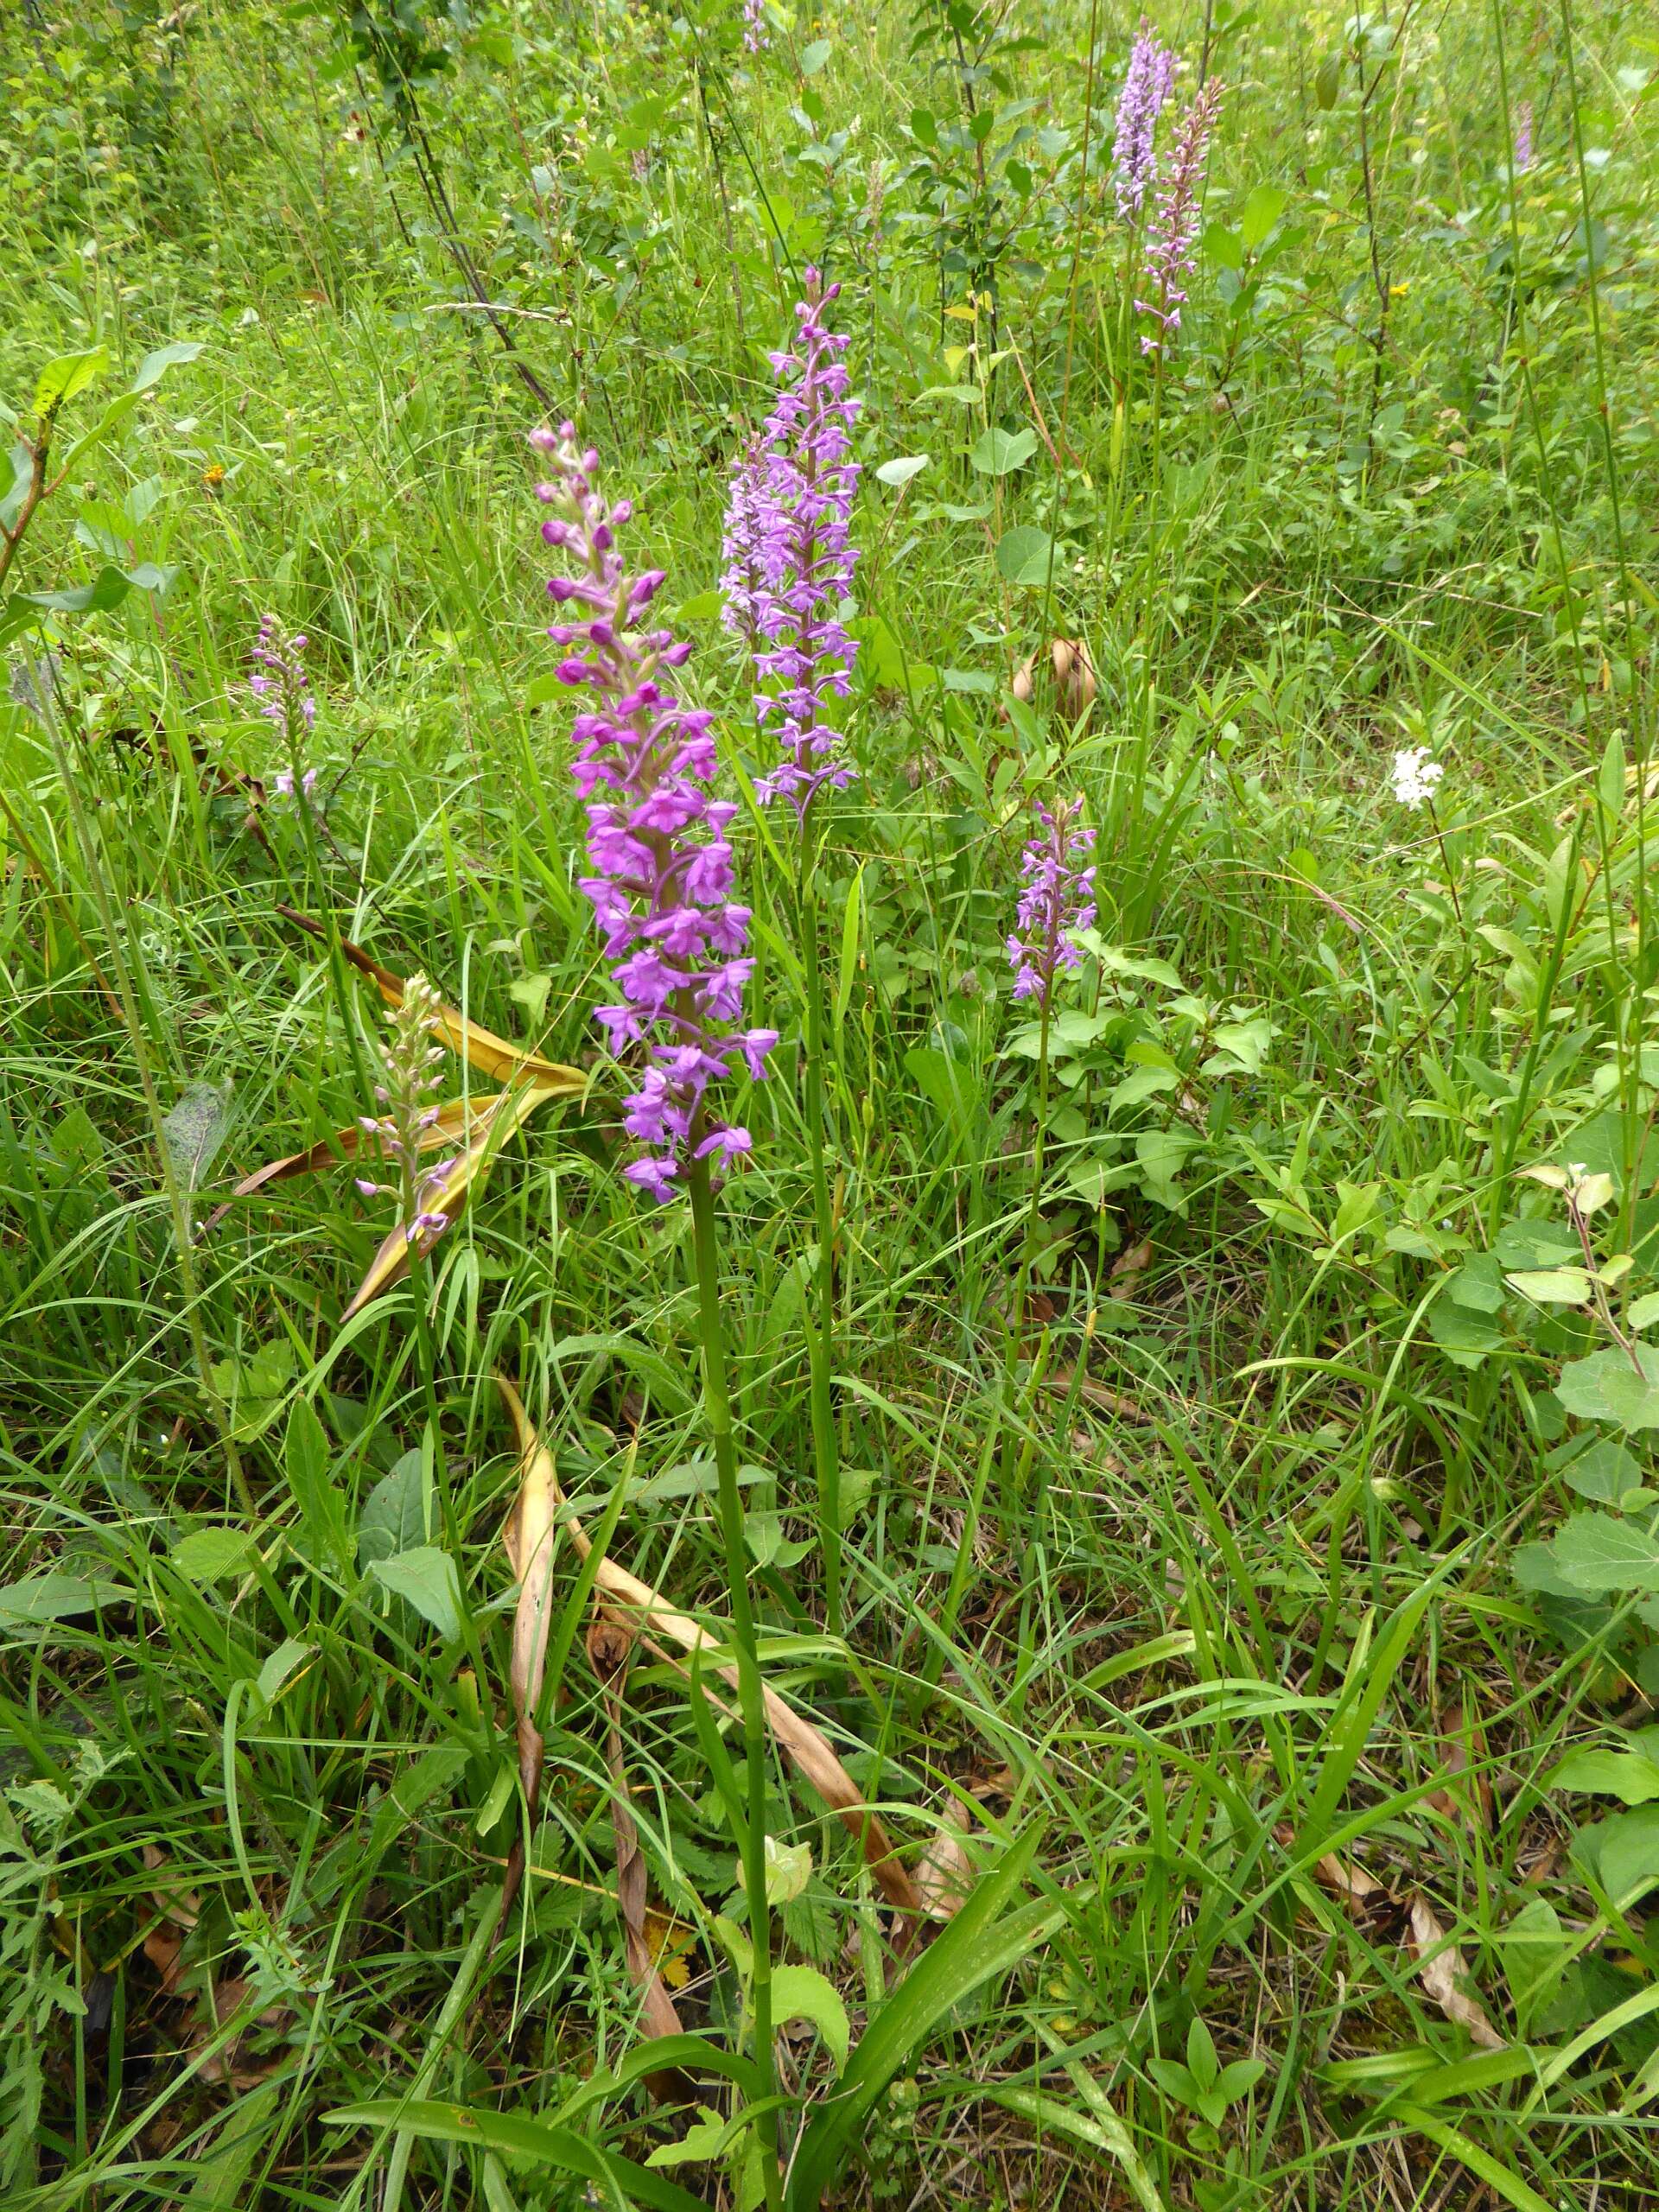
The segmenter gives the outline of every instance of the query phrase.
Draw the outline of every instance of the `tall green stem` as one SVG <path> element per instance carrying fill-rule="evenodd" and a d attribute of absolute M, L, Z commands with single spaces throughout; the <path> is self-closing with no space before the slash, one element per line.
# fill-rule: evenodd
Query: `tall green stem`
<path fill-rule="evenodd" d="M 1015 1284 L 1007 1341 L 1006 1385 L 1009 1415 L 1015 1410 L 1015 1388 L 1026 1305 L 1038 1241 L 1049 1107 L 1049 1059 L 1050 1009 L 1047 992 L 1041 1001 L 1038 1105 L 1033 1147 L 1031 1187 Z M 1010 1417 L 1007 1428 L 1007 1494 L 1011 1502 L 1018 1503 L 1020 1423 Z M 1040 1357 L 1033 1362 L 1033 1395 L 1042 1363 Z"/>
<path fill-rule="evenodd" d="M 754 1952 L 751 1997 L 754 2022 L 754 2056 L 760 2082 L 761 2151 L 769 2209 L 776 2212 L 779 2195 L 772 2011 L 770 1910 L 766 1888 L 766 1733 L 763 1693 L 749 1590 L 749 1573 L 721 1318 L 718 1250 L 708 1160 L 693 1158 L 689 1174 L 706 1405 L 716 1467 L 719 1515 L 731 1610 L 745 1757 L 747 1816 L 739 1841 Z"/>
<path fill-rule="evenodd" d="M 819 956 L 818 835 L 809 815 L 802 825 L 800 901 L 804 999 L 804 1103 L 810 1154 L 817 1241 L 815 1313 L 808 1326 L 811 1411 L 819 1538 L 824 1580 L 826 1624 L 831 1636 L 843 1634 L 840 1463 L 831 1397 L 834 1338 L 834 1224 L 826 1157 L 823 1072 L 823 964 Z"/>

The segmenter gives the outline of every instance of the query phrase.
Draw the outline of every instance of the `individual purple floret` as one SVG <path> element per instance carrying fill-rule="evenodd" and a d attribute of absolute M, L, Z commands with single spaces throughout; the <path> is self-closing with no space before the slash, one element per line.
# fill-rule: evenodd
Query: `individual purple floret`
<path fill-rule="evenodd" d="M 1036 810 L 1043 828 L 1027 843 L 1021 862 L 1022 886 L 1016 911 L 1016 928 L 1005 947 L 1015 976 L 1014 997 L 1033 999 L 1046 1011 L 1058 972 L 1076 970 L 1082 957 L 1074 938 L 1095 923 L 1094 865 L 1076 865 L 1093 847 L 1092 833 L 1077 824 L 1082 800 L 1076 798 L 1052 811 L 1039 803 Z"/>
<path fill-rule="evenodd" d="M 608 505 L 595 487 L 598 454 L 577 448 L 574 424 L 531 433 L 531 443 L 552 462 L 551 480 L 537 486 L 537 497 L 553 511 L 541 526 L 544 542 L 564 553 L 567 571 L 549 580 L 549 595 L 579 618 L 552 624 L 548 635 L 570 650 L 556 672 L 565 684 L 592 689 L 594 706 L 575 718 L 573 774 L 588 810 L 589 874 L 580 887 L 593 904 L 620 1002 L 597 1009 L 613 1052 L 642 1043 L 650 1060 L 638 1091 L 625 1103 L 624 1126 L 647 1150 L 623 1172 L 659 1200 L 671 1197 L 687 1155 L 725 1162 L 752 1149 L 748 1130 L 707 1116 L 705 1091 L 742 1064 L 760 1079 L 778 1032 L 735 1029 L 753 961 L 746 954 L 751 910 L 733 899 L 734 861 L 727 830 L 738 809 L 709 796 L 717 762 L 709 711 L 685 709 L 658 679 L 686 661 L 690 645 L 641 626 L 664 576 L 660 570 L 627 571 L 614 537 L 632 515 L 630 502 Z"/>
<path fill-rule="evenodd" d="M 1146 257 L 1147 274 L 1157 289 L 1155 301 L 1136 300 L 1136 310 L 1154 319 L 1157 333 L 1141 335 L 1142 353 L 1157 355 L 1180 327 L 1181 309 L 1188 296 L 1185 286 L 1193 271 L 1199 215 L 1198 191 L 1223 92 L 1221 81 L 1214 79 L 1197 93 L 1182 119 L 1150 225 Z"/>
<path fill-rule="evenodd" d="M 783 759 L 756 786 L 763 800 L 785 794 L 803 816 L 820 787 L 846 785 L 851 772 L 837 757 L 842 734 L 834 724 L 835 701 L 848 696 L 856 645 L 839 618 L 857 555 L 850 542 L 850 518 L 860 469 L 850 458 L 850 429 L 858 412 L 842 355 L 849 340 L 824 324 L 823 311 L 839 296 L 839 285 L 823 286 L 817 269 L 807 269 L 795 348 L 768 356 L 783 387 L 758 441 L 734 471 L 725 542 L 728 626 L 751 640 L 760 685 L 755 710 L 762 728 L 773 728 Z"/>
<path fill-rule="evenodd" d="M 1178 63 L 1174 51 L 1161 46 L 1144 16 L 1132 48 L 1117 107 L 1113 160 L 1118 213 L 1125 221 L 1138 219 L 1154 172 L 1154 138 L 1157 121 L 1171 90 Z"/>

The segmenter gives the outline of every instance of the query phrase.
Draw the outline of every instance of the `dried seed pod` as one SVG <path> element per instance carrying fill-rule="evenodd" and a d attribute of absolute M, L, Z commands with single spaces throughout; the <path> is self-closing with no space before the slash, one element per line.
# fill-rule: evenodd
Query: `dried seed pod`
<path fill-rule="evenodd" d="M 1091 707 L 1097 692 L 1097 681 L 1086 641 L 1056 638 L 1050 641 L 1048 657 L 1052 676 L 1054 702 L 1071 720 L 1077 720 Z M 1015 699 L 1030 704 L 1036 694 L 1037 653 L 1033 652 L 1015 671 L 1011 687 Z"/>

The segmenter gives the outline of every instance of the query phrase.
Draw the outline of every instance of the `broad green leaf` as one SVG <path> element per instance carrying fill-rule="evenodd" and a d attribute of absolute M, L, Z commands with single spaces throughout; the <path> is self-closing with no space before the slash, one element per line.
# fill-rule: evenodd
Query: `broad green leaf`
<path fill-rule="evenodd" d="M 1183 1127 L 1140 1131 L 1135 1140 L 1135 1151 L 1148 1196 L 1172 1211 L 1182 1212 L 1186 1198 L 1177 1180 L 1193 1152 L 1199 1148 L 1202 1141 L 1196 1133 Z"/>
<path fill-rule="evenodd" d="M 1592 1873 L 1622 1911 L 1659 1882 L 1659 1808 L 1649 1805 L 1613 1815 L 1580 1831 L 1571 1847 L 1573 1859 Z"/>
<path fill-rule="evenodd" d="M 285 1639 L 266 1659 L 257 1678 L 256 1689 L 260 1708 L 268 1708 L 298 1666 L 315 1651 L 316 1646 L 297 1638 L 290 1637 Z"/>
<path fill-rule="evenodd" d="M 32 480 L 33 458 L 29 445 L 18 439 L 10 448 L 10 483 L 3 496 L 0 496 L 0 522 L 9 529 L 15 524 Z"/>
<path fill-rule="evenodd" d="M 1504 1278 L 1513 1290 L 1535 1304 L 1577 1306 L 1587 1304 L 1592 1296 L 1592 1285 L 1588 1272 L 1580 1267 L 1515 1273 Z"/>
<path fill-rule="evenodd" d="M 1264 243 L 1282 214 L 1288 200 L 1288 194 L 1281 186 L 1264 184 L 1255 187 L 1247 197 L 1241 216 L 1240 229 L 1245 247 L 1253 253 Z"/>
<path fill-rule="evenodd" d="M 1659 1537 L 1637 1524 L 1604 1513 L 1586 1511 L 1571 1515 L 1548 1547 L 1553 1564 L 1563 1580 L 1583 1596 L 1596 1597 L 1633 1592 L 1659 1592 Z"/>
<path fill-rule="evenodd" d="M 1584 1420 L 1607 1421 L 1630 1433 L 1659 1427 L 1659 1346 L 1640 1343 L 1636 1349 L 1640 1373 L 1620 1347 L 1611 1346 L 1563 1366 L 1554 1393 L 1568 1412 Z"/>
<path fill-rule="evenodd" d="M 456 1637 L 461 1632 L 461 1592 L 455 1565 L 449 1554 L 435 1546 L 422 1546 L 371 1563 L 368 1570 L 388 1591 L 402 1598 L 447 1641 Z"/>
<path fill-rule="evenodd" d="M 1058 550 L 1046 531 L 1033 524 L 1020 524 L 1007 531 L 996 545 L 995 560 L 998 572 L 1007 582 L 1016 586 L 1041 587 L 1046 584 L 1052 568 L 1058 569 Z"/>
<path fill-rule="evenodd" d="M 194 360 L 204 349 L 201 341 L 172 341 L 146 354 L 141 361 L 130 389 L 130 394 L 137 395 L 146 391 L 160 380 L 172 366 L 183 365 Z"/>
<path fill-rule="evenodd" d="M 1219 267 L 1237 272 L 1244 268 L 1246 257 L 1245 245 L 1241 235 L 1217 220 L 1206 225 L 1202 239 L 1203 249 L 1207 257 Z"/>
<path fill-rule="evenodd" d="M 773 1967 L 772 1980 L 773 2020 L 779 2024 L 796 2019 L 805 2019 L 817 2029 L 834 2060 L 838 2075 L 846 2069 L 851 2032 L 845 2005 L 838 1992 L 822 1973 L 810 1967 L 785 1964 Z"/>
<path fill-rule="evenodd" d="M 1638 1331 L 1645 1330 L 1659 1321 L 1659 1291 L 1645 1294 L 1632 1303 L 1626 1316 L 1627 1324 L 1632 1329 Z"/>
<path fill-rule="evenodd" d="M 44 1624 L 95 1611 L 104 1607 L 129 1601 L 132 1593 L 124 1586 L 95 1578 L 85 1578 L 58 1570 L 50 1570 L 0 1588 L 0 1625 L 10 1624 Z"/>
<path fill-rule="evenodd" d="M 190 1580 L 200 1583 L 211 1582 L 243 1572 L 253 1551 L 253 1539 L 246 1530 L 221 1528 L 207 1528 L 188 1532 L 175 1545 L 169 1556 L 174 1566 Z"/>
<path fill-rule="evenodd" d="M 1497 1946 L 1522 2034 L 1531 2034 L 1535 2018 L 1547 2008 L 1561 1988 L 1564 1974 L 1571 1963 L 1573 1946 L 1554 1907 L 1542 1897 L 1533 1897 L 1497 1939 Z"/>
<path fill-rule="evenodd" d="M 1641 1751 L 1586 1747 L 1569 1751 L 1544 1778 L 1542 1787 L 1587 1794 L 1614 1796 L 1629 1807 L 1643 1804 L 1659 1797 L 1659 1764 Z"/>
<path fill-rule="evenodd" d="M 1502 1331 L 1483 1315 L 1461 1309 L 1443 1295 L 1430 1308 L 1427 1319 L 1428 1334 L 1440 1351 L 1457 1365 L 1471 1370 L 1478 1369 L 1489 1354 L 1502 1348 L 1505 1340 Z"/>
<path fill-rule="evenodd" d="M 101 346 L 81 352 L 60 356 L 48 364 L 40 375 L 35 390 L 34 407 L 37 418 L 53 413 L 106 373 L 110 364 L 107 348 Z"/>
<path fill-rule="evenodd" d="M 1612 1438 L 1598 1438 L 1586 1448 L 1558 1466 L 1562 1478 L 1577 1495 L 1596 1503 L 1612 1503 L 1641 1485 L 1642 1470 L 1629 1449 Z M 1553 1455 L 1550 1464 L 1554 1468 L 1558 1463 Z"/>
<path fill-rule="evenodd" d="M 358 1526 L 359 1563 L 366 1570 L 377 1562 L 425 1544 L 428 1534 L 425 1509 L 426 1486 L 423 1455 L 418 1447 L 403 1453 L 389 1472 L 378 1482 L 361 1507 Z"/>
<path fill-rule="evenodd" d="M 994 427 L 985 430 L 970 454 L 971 465 L 979 472 L 998 477 L 1008 474 L 1028 460 L 1037 448 L 1037 433 L 1029 427 L 1013 433 Z"/>
<path fill-rule="evenodd" d="M 907 483 L 922 470 L 930 465 L 930 455 L 923 454 L 893 459 L 877 466 L 874 473 L 878 480 L 889 486 L 899 487 Z"/>
<path fill-rule="evenodd" d="M 632 2199 L 652 2212 L 709 2212 L 706 2203 L 660 2175 L 618 2154 L 605 2152 L 574 2131 L 517 2114 L 428 2101 L 405 2101 L 393 2097 L 341 2107 L 321 2115 L 326 2125 L 402 2132 L 422 2139 L 490 2149 L 518 2155 L 531 2163 L 575 2175 L 610 2193 L 599 2201 L 621 2204 Z"/>
<path fill-rule="evenodd" d="M 791 1846 L 780 1843 L 778 1839 L 768 1833 L 764 1839 L 766 1898 L 769 1904 L 779 1907 L 793 1902 L 804 1893 L 811 1875 L 812 1855 L 810 1843 Z"/>
<path fill-rule="evenodd" d="M 111 564 L 105 564 L 91 584 L 59 590 L 21 594 L 31 603 L 52 612 L 76 613 L 110 611 L 124 601 L 131 588 L 130 577 Z"/>
<path fill-rule="evenodd" d="M 330 1446 L 322 1422 L 308 1397 L 297 1397 L 289 1414 L 285 1440 L 284 1469 L 290 1491 L 299 1506 L 306 1532 L 318 1560 L 349 1571 L 352 1552 L 346 1538 L 345 1500 L 330 1475 Z"/>
<path fill-rule="evenodd" d="M 809 78 L 821 72 L 830 59 L 833 50 L 831 41 L 821 39 L 810 42 L 801 52 L 800 65 L 802 75 Z"/>
<path fill-rule="evenodd" d="M 223 1143 L 232 1122 L 230 1086 L 201 1081 L 191 1084 L 169 1112 L 161 1126 L 173 1173 L 192 1192 L 200 1187 Z"/>
<path fill-rule="evenodd" d="M 176 2212 L 227 2212 L 246 2202 L 245 2185 L 256 2162 L 269 2152 L 271 2124 L 278 2104 L 286 2092 L 284 2083 L 274 2081 L 260 2083 L 233 2101 L 220 2115 L 207 2147 L 192 2153 L 188 2166 L 188 2185 L 174 2200 Z"/>

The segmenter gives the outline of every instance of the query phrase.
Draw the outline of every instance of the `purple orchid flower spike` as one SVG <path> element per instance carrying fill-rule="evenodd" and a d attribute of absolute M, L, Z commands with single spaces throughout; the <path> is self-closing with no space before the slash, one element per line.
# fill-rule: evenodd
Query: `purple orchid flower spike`
<path fill-rule="evenodd" d="M 1076 798 L 1052 810 L 1039 804 L 1036 810 L 1041 828 L 1027 843 L 1021 860 L 1022 887 L 1016 910 L 1016 927 L 1005 946 L 1014 974 L 1014 998 L 1033 1000 L 1046 1013 L 1058 975 L 1077 970 L 1082 956 L 1075 941 L 1077 934 L 1094 925 L 1094 864 L 1077 865 L 1093 848 L 1093 834 L 1078 824 L 1082 799 Z"/>
<path fill-rule="evenodd" d="M 753 962 L 747 952 L 750 910 L 733 899 L 734 855 L 727 834 L 737 807 L 709 795 L 717 764 L 710 712 L 684 708 L 662 679 L 688 659 L 690 645 L 645 626 L 664 572 L 627 569 L 616 535 L 632 518 L 631 503 L 607 504 L 596 487 L 597 453 L 578 449 L 573 423 L 531 436 L 552 468 L 537 495 L 550 510 L 542 537 L 564 556 L 564 571 L 549 580 L 548 594 L 575 617 L 550 626 L 549 636 L 568 651 L 556 672 L 563 683 L 592 691 L 593 706 L 575 718 L 573 777 L 587 805 L 588 874 L 581 883 L 594 908 L 620 999 L 596 1012 L 613 1053 L 642 1045 L 649 1060 L 638 1090 L 625 1103 L 624 1126 L 645 1149 L 623 1173 L 659 1201 L 672 1198 L 688 1158 L 727 1164 L 752 1148 L 748 1131 L 709 1116 L 706 1093 L 741 1067 L 759 1080 L 779 1033 L 738 1027 Z"/>
<path fill-rule="evenodd" d="M 763 800 L 786 796 L 803 818 L 819 789 L 849 782 L 835 703 L 849 695 L 856 645 L 839 618 L 858 554 L 850 543 L 850 519 L 860 469 L 850 458 L 850 433 L 860 404 L 849 396 L 848 336 L 830 328 L 823 317 L 841 290 L 809 267 L 795 346 L 769 355 L 782 388 L 759 438 L 734 469 L 724 540 L 725 623 L 752 646 L 760 687 L 755 704 L 760 726 L 775 732 L 782 760 L 756 786 Z"/>
<path fill-rule="evenodd" d="M 1143 16 L 1130 55 L 1116 111 L 1113 162 L 1118 213 L 1124 220 L 1134 221 L 1140 214 L 1155 169 L 1154 138 L 1158 119 L 1173 86 L 1179 61 L 1173 51 L 1162 46 Z"/>
<path fill-rule="evenodd" d="M 1158 356 L 1181 326 L 1181 309 L 1188 296 L 1185 286 L 1195 268 L 1199 213 L 1199 189 L 1224 91 L 1220 79 L 1212 79 L 1195 97 L 1183 117 L 1150 225 L 1146 258 L 1147 273 L 1157 294 L 1153 301 L 1136 300 L 1136 311 L 1152 318 L 1158 328 L 1141 336 L 1142 353 Z"/>

